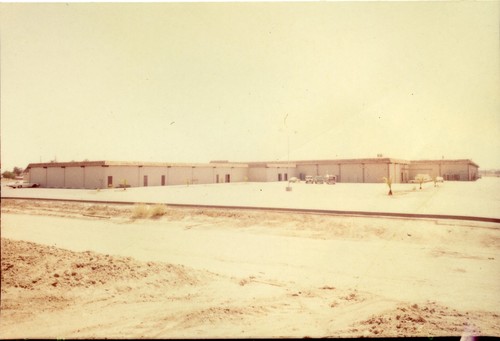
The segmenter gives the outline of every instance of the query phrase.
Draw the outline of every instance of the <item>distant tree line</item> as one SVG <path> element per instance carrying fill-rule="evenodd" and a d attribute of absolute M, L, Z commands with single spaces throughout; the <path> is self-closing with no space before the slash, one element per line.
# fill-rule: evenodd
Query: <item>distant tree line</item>
<path fill-rule="evenodd" d="M 480 170 L 479 173 L 480 175 L 487 176 L 493 176 L 500 177 L 500 170 L 496 169 L 490 169 L 488 170 Z"/>
<path fill-rule="evenodd" d="M 14 167 L 12 171 L 4 171 L 2 174 L 3 178 L 13 179 L 18 176 L 20 176 L 23 172 L 23 168 L 18 167 Z"/>

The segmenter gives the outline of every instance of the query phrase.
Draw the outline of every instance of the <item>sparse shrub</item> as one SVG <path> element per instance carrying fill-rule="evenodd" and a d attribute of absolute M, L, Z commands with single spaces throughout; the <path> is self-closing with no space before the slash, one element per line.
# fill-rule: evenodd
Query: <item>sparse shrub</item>
<path fill-rule="evenodd" d="M 163 216 L 167 213 L 167 209 L 165 205 L 161 204 L 157 204 L 152 207 L 149 214 L 150 218 L 159 218 Z"/>
<path fill-rule="evenodd" d="M 389 178 L 383 177 L 384 182 L 386 183 L 389 188 L 389 191 L 388 195 L 393 195 L 392 190 L 392 179 L 390 176 Z"/>
<path fill-rule="evenodd" d="M 415 178 L 415 179 L 419 184 L 420 185 L 419 189 L 422 189 L 422 183 L 426 182 L 425 181 L 425 178 L 422 176 L 420 175 Z"/>
<path fill-rule="evenodd" d="M 135 204 L 132 213 L 132 218 L 134 219 L 138 219 L 147 218 L 148 216 L 149 210 L 147 205 L 143 204 Z"/>
<path fill-rule="evenodd" d="M 157 204 L 151 207 L 145 204 L 136 204 L 133 209 L 131 217 L 133 219 L 143 219 L 147 218 L 156 219 L 161 217 L 167 214 L 168 213 L 166 205 L 161 204 Z"/>

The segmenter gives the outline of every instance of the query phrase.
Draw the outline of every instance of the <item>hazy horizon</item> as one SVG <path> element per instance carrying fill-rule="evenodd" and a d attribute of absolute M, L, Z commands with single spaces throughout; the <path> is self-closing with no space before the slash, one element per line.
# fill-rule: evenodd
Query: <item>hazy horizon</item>
<path fill-rule="evenodd" d="M 500 83 L 499 2 L 318 2 L 230 3 L 0 3 L 1 155 L 2 171 L 36 162 L 97 160 L 182 162 L 205 163 L 213 160 L 256 161 L 319 159 L 392 157 L 409 160 L 428 159 L 471 159 L 483 169 L 500 168 Z"/>

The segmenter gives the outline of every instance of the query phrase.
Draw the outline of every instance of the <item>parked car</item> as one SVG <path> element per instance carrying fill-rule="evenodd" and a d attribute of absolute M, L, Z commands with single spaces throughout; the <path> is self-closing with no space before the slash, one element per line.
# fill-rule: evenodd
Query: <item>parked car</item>
<path fill-rule="evenodd" d="M 31 183 L 27 181 L 16 181 L 16 182 L 8 184 L 7 186 L 14 188 L 35 188 L 40 187 L 40 184 L 36 183 Z"/>
<path fill-rule="evenodd" d="M 427 174 L 417 174 L 414 179 L 410 180 L 409 183 L 418 183 L 422 182 L 424 183 L 432 181 L 432 178 Z"/>
<path fill-rule="evenodd" d="M 322 176 L 318 176 L 320 175 L 314 177 L 314 183 L 317 184 L 323 184 L 324 182 L 324 177 Z"/>
<path fill-rule="evenodd" d="M 305 182 L 306 184 L 310 184 L 314 183 L 314 179 L 313 176 L 309 175 L 306 175 L 305 178 Z"/>
<path fill-rule="evenodd" d="M 326 175 L 325 178 L 325 182 L 328 184 L 336 184 L 336 176 L 334 175 Z"/>
<path fill-rule="evenodd" d="M 444 181 L 443 177 L 438 176 L 434 179 L 436 179 L 436 182 L 444 182 Z"/>
<path fill-rule="evenodd" d="M 291 177 L 289 180 L 290 183 L 297 183 L 301 181 L 296 177 Z"/>

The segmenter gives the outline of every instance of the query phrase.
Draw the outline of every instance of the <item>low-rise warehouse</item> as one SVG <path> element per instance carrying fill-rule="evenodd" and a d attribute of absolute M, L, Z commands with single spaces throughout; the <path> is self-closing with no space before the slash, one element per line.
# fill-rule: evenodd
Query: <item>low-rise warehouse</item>
<path fill-rule="evenodd" d="M 465 159 L 463 160 L 442 160 L 422 160 L 412 161 L 410 165 L 410 177 L 413 178 L 418 174 L 428 174 L 433 178 L 437 176 L 440 176 L 449 181 L 476 181 L 479 175 L 479 166 L 470 160 Z"/>
<path fill-rule="evenodd" d="M 38 183 L 43 187 L 56 188 L 84 188 L 135 187 L 242 182 L 248 181 L 255 182 L 287 181 L 292 177 L 304 179 L 306 175 L 334 175 L 338 182 L 357 183 L 372 183 L 381 182 L 384 177 L 392 178 L 394 183 L 406 183 L 418 174 L 427 174 L 432 177 L 441 176 L 446 180 L 472 181 L 477 179 L 479 166 L 470 160 L 427 160 L 411 161 L 388 158 L 367 158 L 365 159 L 309 160 L 282 162 L 238 162 L 218 161 L 202 164 L 147 162 L 88 161 L 72 162 L 30 163 L 24 172 L 28 181 Z"/>
<path fill-rule="evenodd" d="M 189 184 L 198 184 L 232 182 L 242 182 L 247 180 L 248 166 L 244 164 L 225 163 L 193 164 L 144 162 L 86 161 L 81 162 L 60 162 L 31 164 L 27 167 L 28 181 L 38 183 L 43 187 L 66 188 L 93 188 L 159 186 Z"/>

